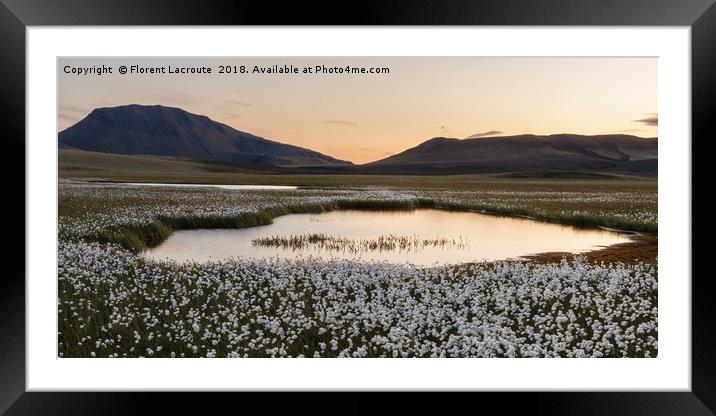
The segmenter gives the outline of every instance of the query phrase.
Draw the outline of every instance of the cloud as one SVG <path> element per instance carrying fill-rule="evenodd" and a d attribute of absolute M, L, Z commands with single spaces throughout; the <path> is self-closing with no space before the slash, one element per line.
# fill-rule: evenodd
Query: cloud
<path fill-rule="evenodd" d="M 356 127 L 358 126 L 354 123 L 350 121 L 344 120 L 324 120 L 320 122 L 322 123 L 340 127 Z"/>
<path fill-rule="evenodd" d="M 241 118 L 240 115 L 230 112 L 226 112 L 226 115 L 231 118 L 236 119 Z"/>
<path fill-rule="evenodd" d="M 488 131 L 480 133 L 475 133 L 465 138 L 467 139 L 477 138 L 484 137 L 497 135 L 502 133 L 504 132 L 500 131 L 490 130 L 492 131 Z"/>
<path fill-rule="evenodd" d="M 59 111 L 59 112 L 66 113 L 78 113 L 85 114 L 89 113 L 89 110 L 85 108 L 76 107 L 72 106 L 64 106 L 62 105 L 58 107 Z"/>
<path fill-rule="evenodd" d="M 203 101 L 202 98 L 190 93 L 180 92 L 163 88 L 154 87 L 152 88 L 147 88 L 137 91 L 136 93 L 138 97 L 144 96 L 149 100 L 155 101 L 157 104 L 172 105 L 181 107 L 182 106 L 199 104 Z"/>
<path fill-rule="evenodd" d="M 252 103 L 231 99 L 224 99 L 224 101 L 234 106 L 241 106 L 243 107 L 252 106 Z"/>
<path fill-rule="evenodd" d="M 191 112 L 191 108 L 197 106 L 206 106 L 220 110 L 229 111 L 237 107 L 248 107 L 253 105 L 252 103 L 231 98 L 224 98 L 217 100 L 210 104 L 207 104 L 207 97 L 191 93 L 165 89 L 160 87 L 152 87 L 137 92 L 137 96 L 144 96 L 150 102 L 166 105 L 180 107 Z"/>
<path fill-rule="evenodd" d="M 648 126 L 658 126 L 658 115 L 656 114 L 651 114 L 641 119 L 631 121 L 641 123 Z"/>
<path fill-rule="evenodd" d="M 152 105 L 160 105 L 180 108 L 189 112 L 197 114 L 206 114 L 208 108 L 214 108 L 220 110 L 231 110 L 232 107 L 226 105 L 208 104 L 209 100 L 204 96 L 197 95 L 192 93 L 184 92 L 158 87 L 149 87 L 140 89 L 129 91 L 136 98 L 128 102 L 122 103 L 112 103 L 111 105 L 135 104 Z M 222 103 L 219 99 L 218 103 Z"/>

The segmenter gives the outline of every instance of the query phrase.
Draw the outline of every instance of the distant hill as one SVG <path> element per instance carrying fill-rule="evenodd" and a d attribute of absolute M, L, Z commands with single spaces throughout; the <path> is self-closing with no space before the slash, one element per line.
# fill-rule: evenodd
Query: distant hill
<path fill-rule="evenodd" d="M 510 173 L 516 177 L 583 177 L 587 173 L 641 175 L 657 174 L 658 140 L 627 135 L 602 135 L 588 136 L 571 134 L 496 136 L 461 139 L 440 137 L 428 140 L 417 146 L 378 161 L 357 165 L 307 149 L 270 140 L 237 130 L 204 116 L 193 114 L 178 108 L 161 106 L 127 105 L 95 109 L 84 119 L 59 133 L 59 148 L 65 150 L 79 150 L 120 155 L 141 155 L 179 158 L 179 163 L 170 166 L 193 166 L 182 161 L 191 160 L 232 165 L 241 170 L 281 173 L 293 171 L 316 174 L 450 175 L 455 174 L 501 174 Z M 75 155 L 74 172 L 81 172 L 90 156 L 66 151 L 65 155 Z M 112 158 L 121 167 L 149 159 L 127 160 L 128 164 Z M 205 165 L 207 170 L 234 168 Z M 163 166 L 169 162 L 161 160 Z"/>
<path fill-rule="evenodd" d="M 658 140 L 654 138 L 644 138 L 628 135 L 601 135 L 589 136 L 566 134 L 557 134 L 548 136 L 526 135 L 461 139 L 439 137 L 428 140 L 415 147 L 381 160 L 359 166 L 358 169 L 367 173 L 398 174 L 452 174 L 518 172 L 603 172 L 649 174 L 657 174 Z"/>
<path fill-rule="evenodd" d="M 351 162 L 344 161 L 307 149 L 270 140 L 237 130 L 201 115 L 193 114 L 178 108 L 161 106 L 128 105 L 95 109 L 81 121 L 59 133 L 59 147 L 114 154 L 166 156 L 205 161 L 265 166 L 306 167 L 351 166 Z"/>

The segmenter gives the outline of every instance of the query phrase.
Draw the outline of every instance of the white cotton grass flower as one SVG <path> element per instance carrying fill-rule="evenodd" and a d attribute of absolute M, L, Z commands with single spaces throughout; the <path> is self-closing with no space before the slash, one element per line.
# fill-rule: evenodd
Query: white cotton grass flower
<path fill-rule="evenodd" d="M 159 218 L 235 217 L 275 206 L 329 204 L 352 199 L 407 201 L 428 198 L 459 206 L 483 205 L 506 210 L 523 208 L 533 201 L 553 201 L 563 215 L 582 215 L 571 206 L 601 206 L 605 217 L 656 225 L 656 193 L 643 192 L 479 191 L 450 191 L 371 189 L 349 190 L 299 190 L 291 193 L 230 191 L 205 188 L 180 191 L 165 188 L 60 182 L 60 198 L 83 208 L 82 215 L 61 215 L 59 220 L 58 275 L 58 346 L 61 357 L 111 356 L 140 357 L 438 357 L 656 357 L 658 352 L 657 267 L 653 264 L 593 264 L 578 256 L 572 263 L 532 264 L 516 261 L 421 268 L 379 262 L 298 258 L 290 260 L 237 258 L 222 262 L 187 264 L 147 261 L 115 244 L 94 242 L 100 235 L 106 242 L 120 227 L 147 227 Z"/>
<path fill-rule="evenodd" d="M 94 296 L 80 302 L 87 308 L 109 307 L 112 330 L 105 325 L 104 338 L 94 340 L 86 333 L 76 342 L 78 349 L 90 342 L 97 350 L 148 356 L 158 356 L 170 345 L 175 356 L 204 357 L 249 356 L 386 357 L 569 357 L 655 356 L 657 352 L 656 268 L 650 264 L 594 266 L 579 258 L 572 263 L 533 265 L 520 262 L 498 262 L 492 266 L 479 264 L 425 268 L 348 261 L 282 260 L 237 260 L 207 265 L 154 265 L 118 248 L 91 243 L 63 243 L 59 259 L 66 271 L 60 276 L 63 291 L 76 288 L 73 303 L 86 293 Z M 132 303 L 154 297 L 159 301 L 169 296 L 177 303 L 168 320 L 163 308 L 143 310 Z M 162 347 L 157 345 L 158 331 L 137 329 L 160 319 Z M 69 272 L 69 264 L 82 261 L 85 267 Z M 274 299 L 268 310 L 264 301 L 270 295 Z M 200 296 L 206 302 L 198 308 L 195 300 Z M 90 299 L 102 299 L 95 307 Z M 305 300 L 310 299 L 314 306 L 309 309 Z M 83 272 L 92 267 L 97 273 Z"/>

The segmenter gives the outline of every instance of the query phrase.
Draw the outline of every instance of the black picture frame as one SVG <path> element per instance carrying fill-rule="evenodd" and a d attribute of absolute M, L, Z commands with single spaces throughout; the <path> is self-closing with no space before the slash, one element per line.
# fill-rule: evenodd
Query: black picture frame
<path fill-rule="evenodd" d="M 25 118 L 26 26 L 108 25 L 436 25 L 687 26 L 691 27 L 692 90 L 692 143 L 709 142 L 714 109 L 716 105 L 716 9 L 713 0 L 514 0 L 492 1 L 458 0 L 434 2 L 428 0 L 346 3 L 315 1 L 278 3 L 241 0 L 225 1 L 101 0 L 0 0 L 0 114 L 3 148 L 6 158 L 0 165 L 6 179 L 6 232 L 11 238 L 5 249 L 6 266 L 0 284 L 0 411 L 9 415 L 32 414 L 115 414 L 144 413 L 158 406 L 163 413 L 209 413 L 247 399 L 225 394 L 141 393 L 42 393 L 25 391 L 25 263 L 25 238 L 25 225 L 18 218 L 25 218 L 25 157 Z M 501 413 L 521 412 L 584 415 L 598 414 L 705 415 L 716 413 L 716 361 L 713 350 L 716 345 L 712 276 L 706 274 L 692 277 L 692 387 L 690 392 L 482 393 L 468 398 L 437 398 L 432 395 L 413 395 L 376 408 L 376 399 L 340 393 L 329 398 L 341 406 L 322 409 L 326 399 L 313 396 L 276 400 L 273 396 L 254 398 L 272 411 L 327 410 L 337 414 L 395 411 L 403 412 L 411 407 L 448 413 L 461 411 L 469 403 L 477 409 L 499 409 Z"/>

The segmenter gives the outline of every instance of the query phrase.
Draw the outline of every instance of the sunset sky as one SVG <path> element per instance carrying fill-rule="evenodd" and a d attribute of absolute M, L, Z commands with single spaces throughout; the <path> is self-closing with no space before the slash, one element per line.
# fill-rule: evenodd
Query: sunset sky
<path fill-rule="evenodd" d="M 58 63 L 59 96 L 58 132 L 74 124 L 95 108 L 132 104 L 158 104 L 182 108 L 190 112 L 204 115 L 238 129 L 270 139 L 309 148 L 338 158 L 360 163 L 376 160 L 404 150 L 436 136 L 463 138 L 474 135 L 552 134 L 557 133 L 593 134 L 625 133 L 645 137 L 657 137 L 657 59 L 651 58 L 381 58 L 59 58 Z M 317 65 L 336 66 L 389 67 L 390 74 L 273 74 L 218 74 L 218 65 L 270 66 L 275 64 L 313 67 Z M 213 74 L 186 75 L 182 74 L 124 75 L 117 73 L 120 65 L 211 67 Z M 80 76 L 63 72 L 66 65 L 77 67 L 112 66 L 114 74 Z"/>

